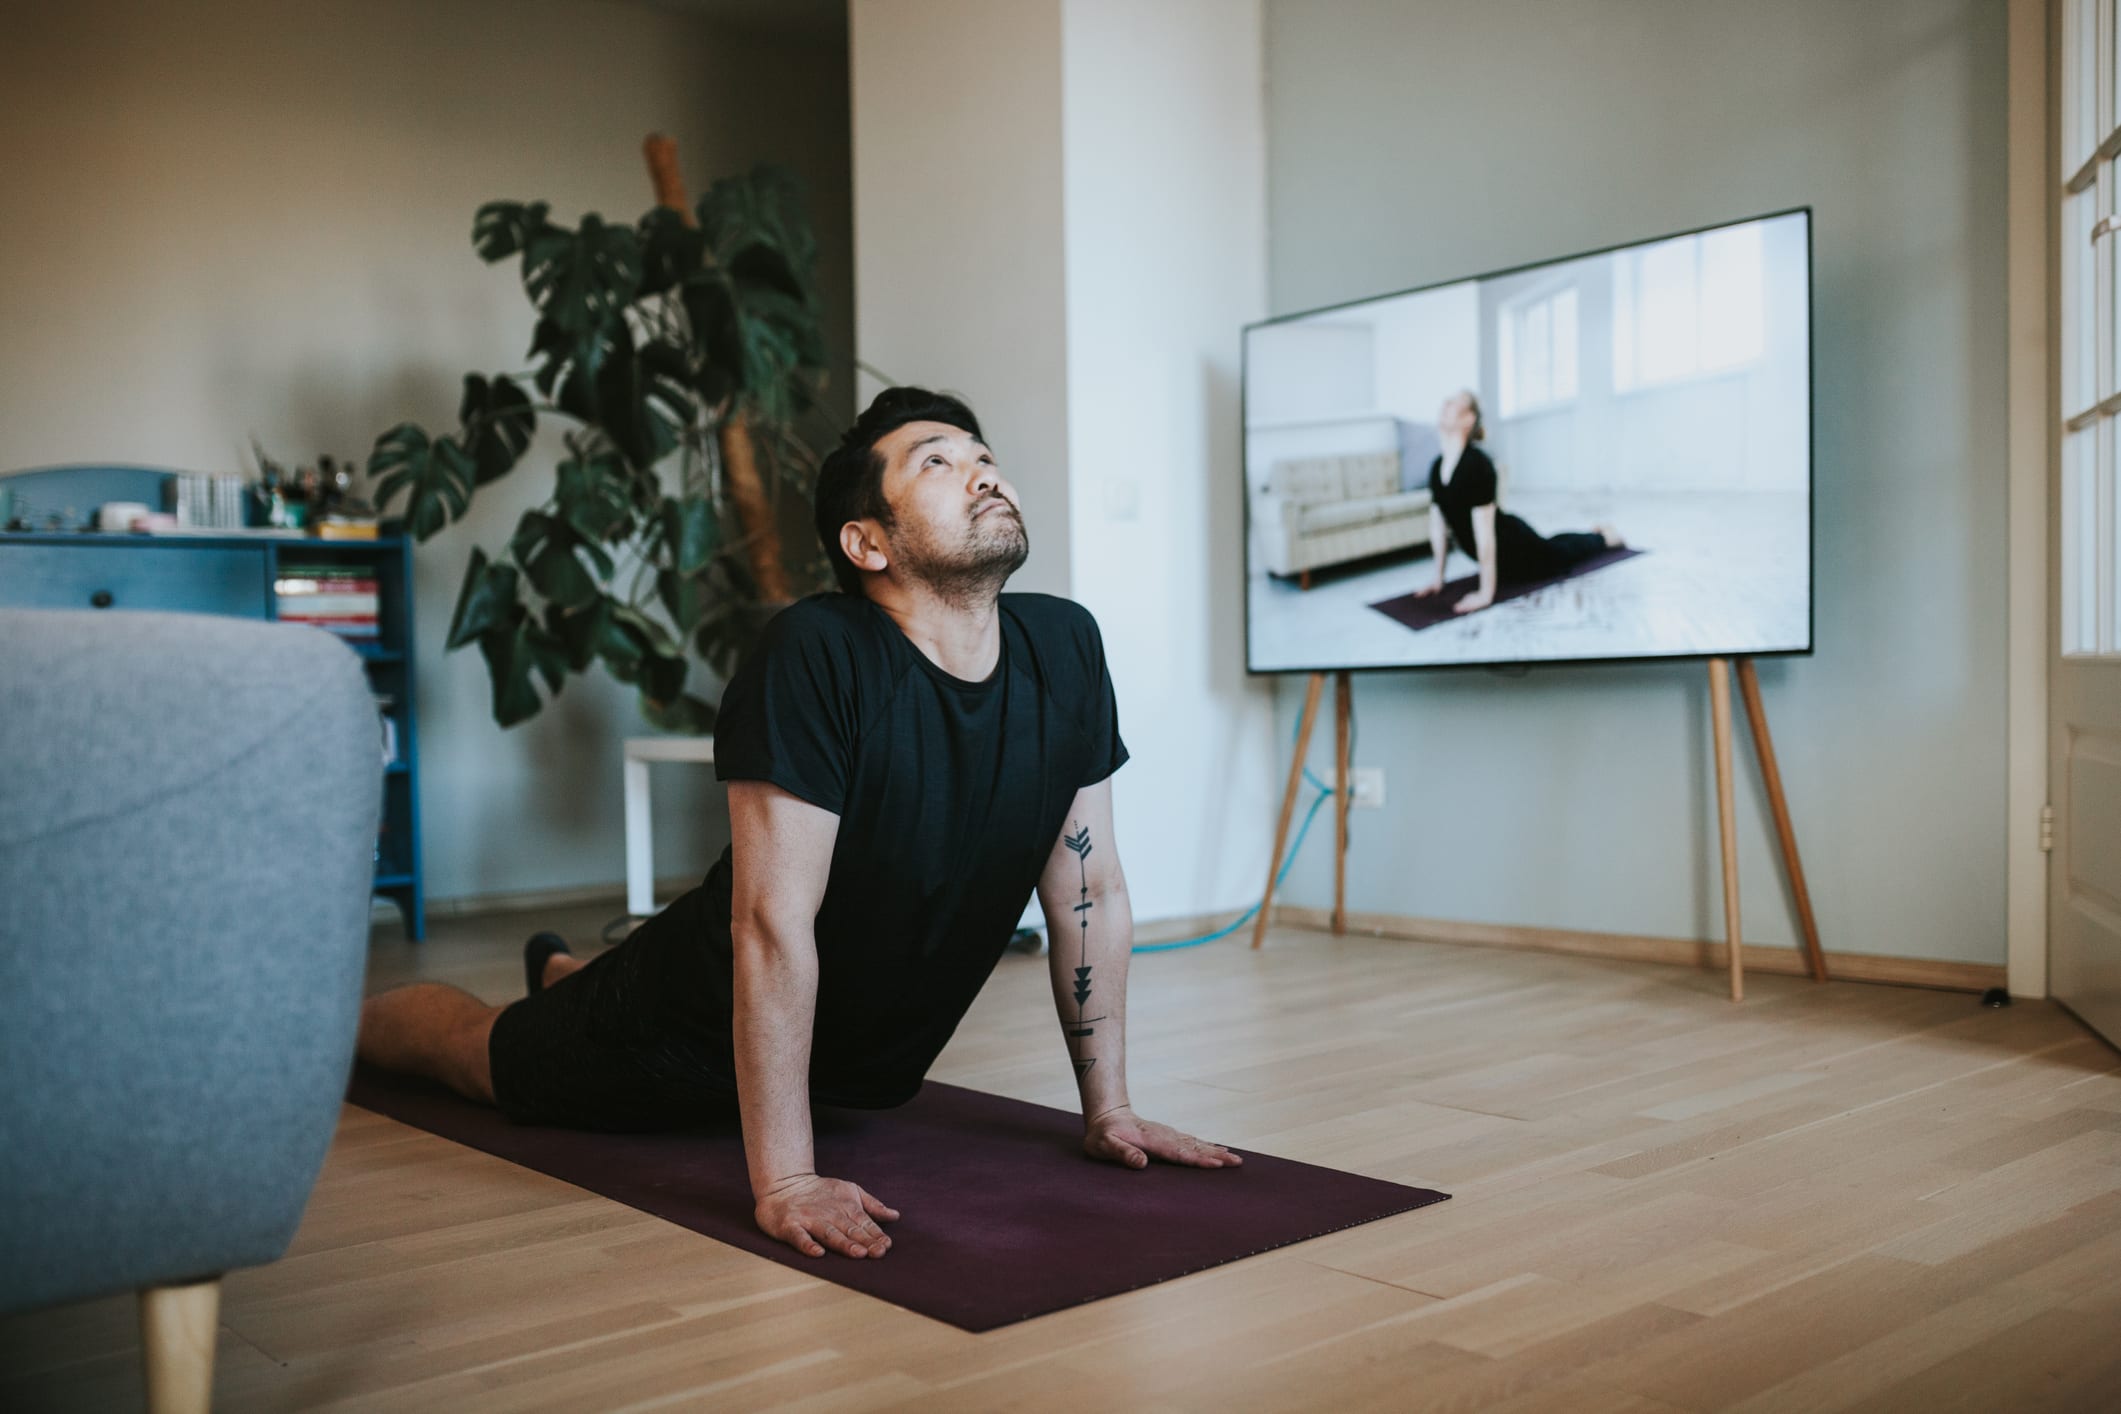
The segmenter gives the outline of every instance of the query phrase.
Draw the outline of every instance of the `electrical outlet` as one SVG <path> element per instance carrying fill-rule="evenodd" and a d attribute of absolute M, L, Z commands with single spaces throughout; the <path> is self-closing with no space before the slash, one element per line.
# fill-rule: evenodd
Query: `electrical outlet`
<path fill-rule="evenodd" d="M 1385 774 L 1383 768 L 1370 768 L 1356 767 L 1350 771 L 1350 807 L 1355 808 L 1381 808 L 1385 803 Z"/>

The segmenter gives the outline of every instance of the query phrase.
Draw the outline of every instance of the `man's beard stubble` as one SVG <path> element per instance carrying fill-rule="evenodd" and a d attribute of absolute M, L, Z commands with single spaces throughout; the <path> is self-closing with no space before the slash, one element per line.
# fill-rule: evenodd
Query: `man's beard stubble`
<path fill-rule="evenodd" d="M 901 565 L 937 597 L 958 607 L 975 608 L 991 602 L 1011 575 L 1025 563 L 1029 554 L 1028 531 L 1015 507 L 1002 498 L 983 500 L 970 515 L 963 536 L 953 544 L 930 539 L 924 532 L 908 539 L 902 531 L 898 548 Z M 993 499 L 1002 499 L 1006 509 L 983 514 Z"/>

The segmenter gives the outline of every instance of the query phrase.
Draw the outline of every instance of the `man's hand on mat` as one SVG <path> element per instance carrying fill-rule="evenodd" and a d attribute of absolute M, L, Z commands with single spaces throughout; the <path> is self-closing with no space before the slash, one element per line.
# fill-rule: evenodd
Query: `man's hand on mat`
<path fill-rule="evenodd" d="M 1125 1106 L 1101 1113 L 1087 1122 L 1084 1149 L 1088 1155 L 1136 1169 L 1145 1168 L 1152 1157 L 1183 1165 L 1212 1168 L 1241 1166 L 1243 1158 L 1222 1146 L 1190 1136 L 1167 1125 L 1142 1119 Z"/>
<path fill-rule="evenodd" d="M 1413 591 L 1414 597 L 1421 598 L 1433 595 L 1443 590 L 1445 586 L 1445 580 L 1439 579 L 1431 583 L 1418 587 Z"/>
<path fill-rule="evenodd" d="M 1489 606 L 1494 602 L 1493 595 L 1476 590 L 1460 598 L 1453 606 L 1454 612 L 1462 614 L 1472 612 Z"/>
<path fill-rule="evenodd" d="M 807 1256 L 823 1256 L 828 1247 L 849 1257 L 882 1257 L 892 1244 L 876 1221 L 894 1221 L 901 1215 L 852 1182 L 803 1173 L 782 1180 L 755 1201 L 755 1222 L 763 1232 L 792 1246 Z"/>

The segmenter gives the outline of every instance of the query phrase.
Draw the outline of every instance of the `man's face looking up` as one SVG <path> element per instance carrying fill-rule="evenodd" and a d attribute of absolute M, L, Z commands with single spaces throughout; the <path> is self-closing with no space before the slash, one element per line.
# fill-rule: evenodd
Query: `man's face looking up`
<path fill-rule="evenodd" d="M 880 535 L 887 556 L 905 576 L 919 579 L 944 594 L 976 589 L 997 589 L 1028 557 L 1028 537 L 1014 488 L 1001 476 L 991 452 L 981 440 L 947 423 L 927 421 L 904 424 L 875 444 L 885 466 L 882 487 L 894 523 L 870 531 Z"/>

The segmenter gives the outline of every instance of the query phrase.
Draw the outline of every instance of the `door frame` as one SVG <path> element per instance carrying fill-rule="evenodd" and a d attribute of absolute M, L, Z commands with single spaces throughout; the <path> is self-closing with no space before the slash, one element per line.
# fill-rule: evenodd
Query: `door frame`
<path fill-rule="evenodd" d="M 2050 433 L 2060 414 L 2053 337 L 2060 293 L 2050 215 L 2059 200 L 2057 48 L 2061 0 L 2009 0 L 2007 11 L 2007 463 L 2008 483 L 2007 778 L 2006 841 L 2008 992 L 2034 999 L 2048 995 L 2048 859 L 2041 845 L 2041 816 L 2049 801 L 2049 664 L 2057 649 L 2052 550 L 2056 440 Z"/>

